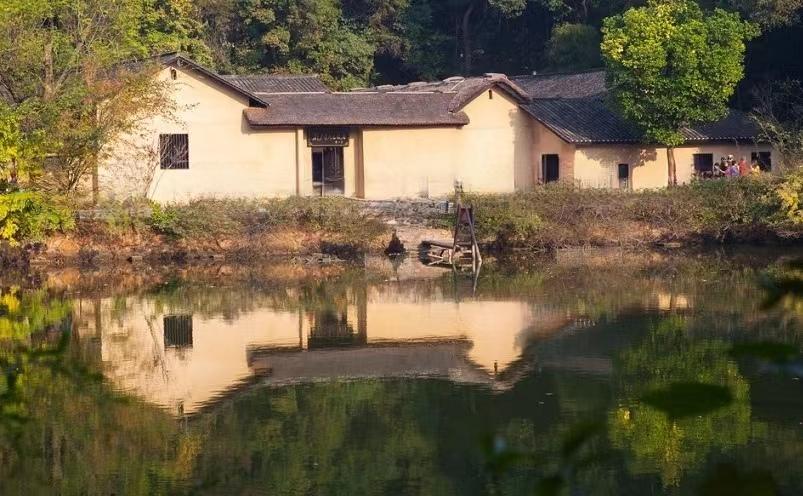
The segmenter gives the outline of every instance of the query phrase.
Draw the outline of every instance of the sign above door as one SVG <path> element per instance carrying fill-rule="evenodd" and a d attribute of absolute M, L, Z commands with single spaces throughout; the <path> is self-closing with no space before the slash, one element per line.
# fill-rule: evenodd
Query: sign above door
<path fill-rule="evenodd" d="M 347 147 L 349 143 L 349 129 L 341 127 L 316 127 L 306 129 L 307 140 L 309 147 L 324 147 L 328 146 L 341 147 Z"/>

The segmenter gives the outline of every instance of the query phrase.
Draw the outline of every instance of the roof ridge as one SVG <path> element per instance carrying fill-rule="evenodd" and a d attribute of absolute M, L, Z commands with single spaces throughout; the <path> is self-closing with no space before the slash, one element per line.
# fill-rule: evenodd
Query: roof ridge
<path fill-rule="evenodd" d="M 314 78 L 318 78 L 321 76 L 315 73 L 309 74 L 277 74 L 267 73 L 263 74 L 257 73 L 255 74 L 230 74 L 222 75 L 222 77 L 229 78 L 274 78 L 291 79 Z"/>
<path fill-rule="evenodd" d="M 604 72 L 607 70 L 603 67 L 596 68 L 588 69 L 577 71 L 562 71 L 542 72 L 538 72 L 535 74 L 527 74 L 515 75 L 510 77 L 511 79 L 526 78 L 534 78 L 556 76 L 568 76 L 586 74 L 600 72 Z"/>

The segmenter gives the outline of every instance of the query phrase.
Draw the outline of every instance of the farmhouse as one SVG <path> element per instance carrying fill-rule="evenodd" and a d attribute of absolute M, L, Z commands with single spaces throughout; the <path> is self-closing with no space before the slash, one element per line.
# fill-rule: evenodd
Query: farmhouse
<path fill-rule="evenodd" d="M 104 153 L 98 175 L 101 193 L 116 197 L 144 194 L 159 202 L 181 202 L 200 197 L 239 198 L 336 195 L 372 199 L 446 196 L 460 183 L 467 192 L 504 193 L 529 190 L 538 182 L 569 181 L 584 187 L 645 188 L 666 186 L 668 179 L 665 150 L 640 144 L 637 129 L 617 117 L 606 105 L 604 75 L 601 71 L 577 74 L 509 77 L 498 74 L 334 92 L 314 76 L 222 76 L 176 53 L 161 57 L 157 77 L 169 84 L 178 108 L 173 117 L 158 116 L 147 120 L 136 133 L 121 138 Z M 756 131 L 742 114 L 733 112 L 721 122 L 687 131 L 688 144 L 676 151 L 679 181 L 689 181 L 695 171 L 704 172 L 722 155 L 755 156 L 770 165 L 772 156 L 770 147 L 754 145 Z"/>

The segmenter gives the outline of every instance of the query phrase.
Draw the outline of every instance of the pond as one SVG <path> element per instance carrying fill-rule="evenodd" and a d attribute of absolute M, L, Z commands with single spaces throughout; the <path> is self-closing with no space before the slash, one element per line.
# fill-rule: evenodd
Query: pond
<path fill-rule="evenodd" d="M 735 253 L 630 253 L 564 252 L 548 259 L 493 261 L 476 277 L 416 269 L 414 259 L 401 267 L 375 262 L 368 268 L 307 269 L 285 264 L 246 268 L 220 267 L 158 271 L 129 269 L 121 275 L 64 270 L 0 284 L 0 494 L 530 495 L 803 494 L 803 332 L 803 265 L 794 253 L 740 250 Z"/>

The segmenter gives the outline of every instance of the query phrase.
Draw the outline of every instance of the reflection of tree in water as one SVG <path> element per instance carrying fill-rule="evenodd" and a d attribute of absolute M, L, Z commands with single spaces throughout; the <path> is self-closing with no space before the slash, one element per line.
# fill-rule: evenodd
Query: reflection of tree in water
<path fill-rule="evenodd" d="M 791 315 L 798 317 L 803 316 L 803 257 L 772 267 L 767 271 L 762 279 L 762 283 L 765 293 L 764 308 L 768 310 L 779 309 Z"/>
<path fill-rule="evenodd" d="M 22 291 L 16 288 L 0 288 L 0 340 L 27 340 L 34 332 L 39 332 L 54 324 L 61 322 L 70 314 L 72 308 L 68 300 L 55 298 L 45 290 L 27 291 Z"/>
<path fill-rule="evenodd" d="M 608 416 L 612 445 L 631 452 L 630 470 L 636 474 L 659 473 L 665 486 L 677 486 L 684 474 L 702 468 L 708 455 L 717 451 L 727 451 L 747 444 L 751 431 L 751 411 L 748 382 L 740 375 L 737 364 L 730 359 L 728 343 L 718 340 L 696 340 L 688 335 L 684 321 L 678 317 L 671 317 L 654 326 L 641 344 L 622 353 L 617 364 L 621 404 Z"/>
<path fill-rule="evenodd" d="M 3 373 L 0 384 L 0 494 L 154 494 L 160 492 L 159 485 L 176 478 L 180 471 L 178 454 L 189 450 L 189 437 L 178 435 L 175 424 L 169 416 L 155 408 L 116 395 L 103 385 L 99 375 L 77 358 L 81 351 L 71 339 L 70 302 L 59 298 L 43 298 L 39 292 L 15 293 L 18 303 L 9 306 L 10 298 L 5 298 L 2 313 L 16 331 L 23 330 L 18 324 L 24 323 L 25 335 L 15 332 L 13 339 L 3 339 L 0 348 L 0 363 Z M 174 439 L 178 442 L 172 448 L 165 445 L 165 439 Z"/>

